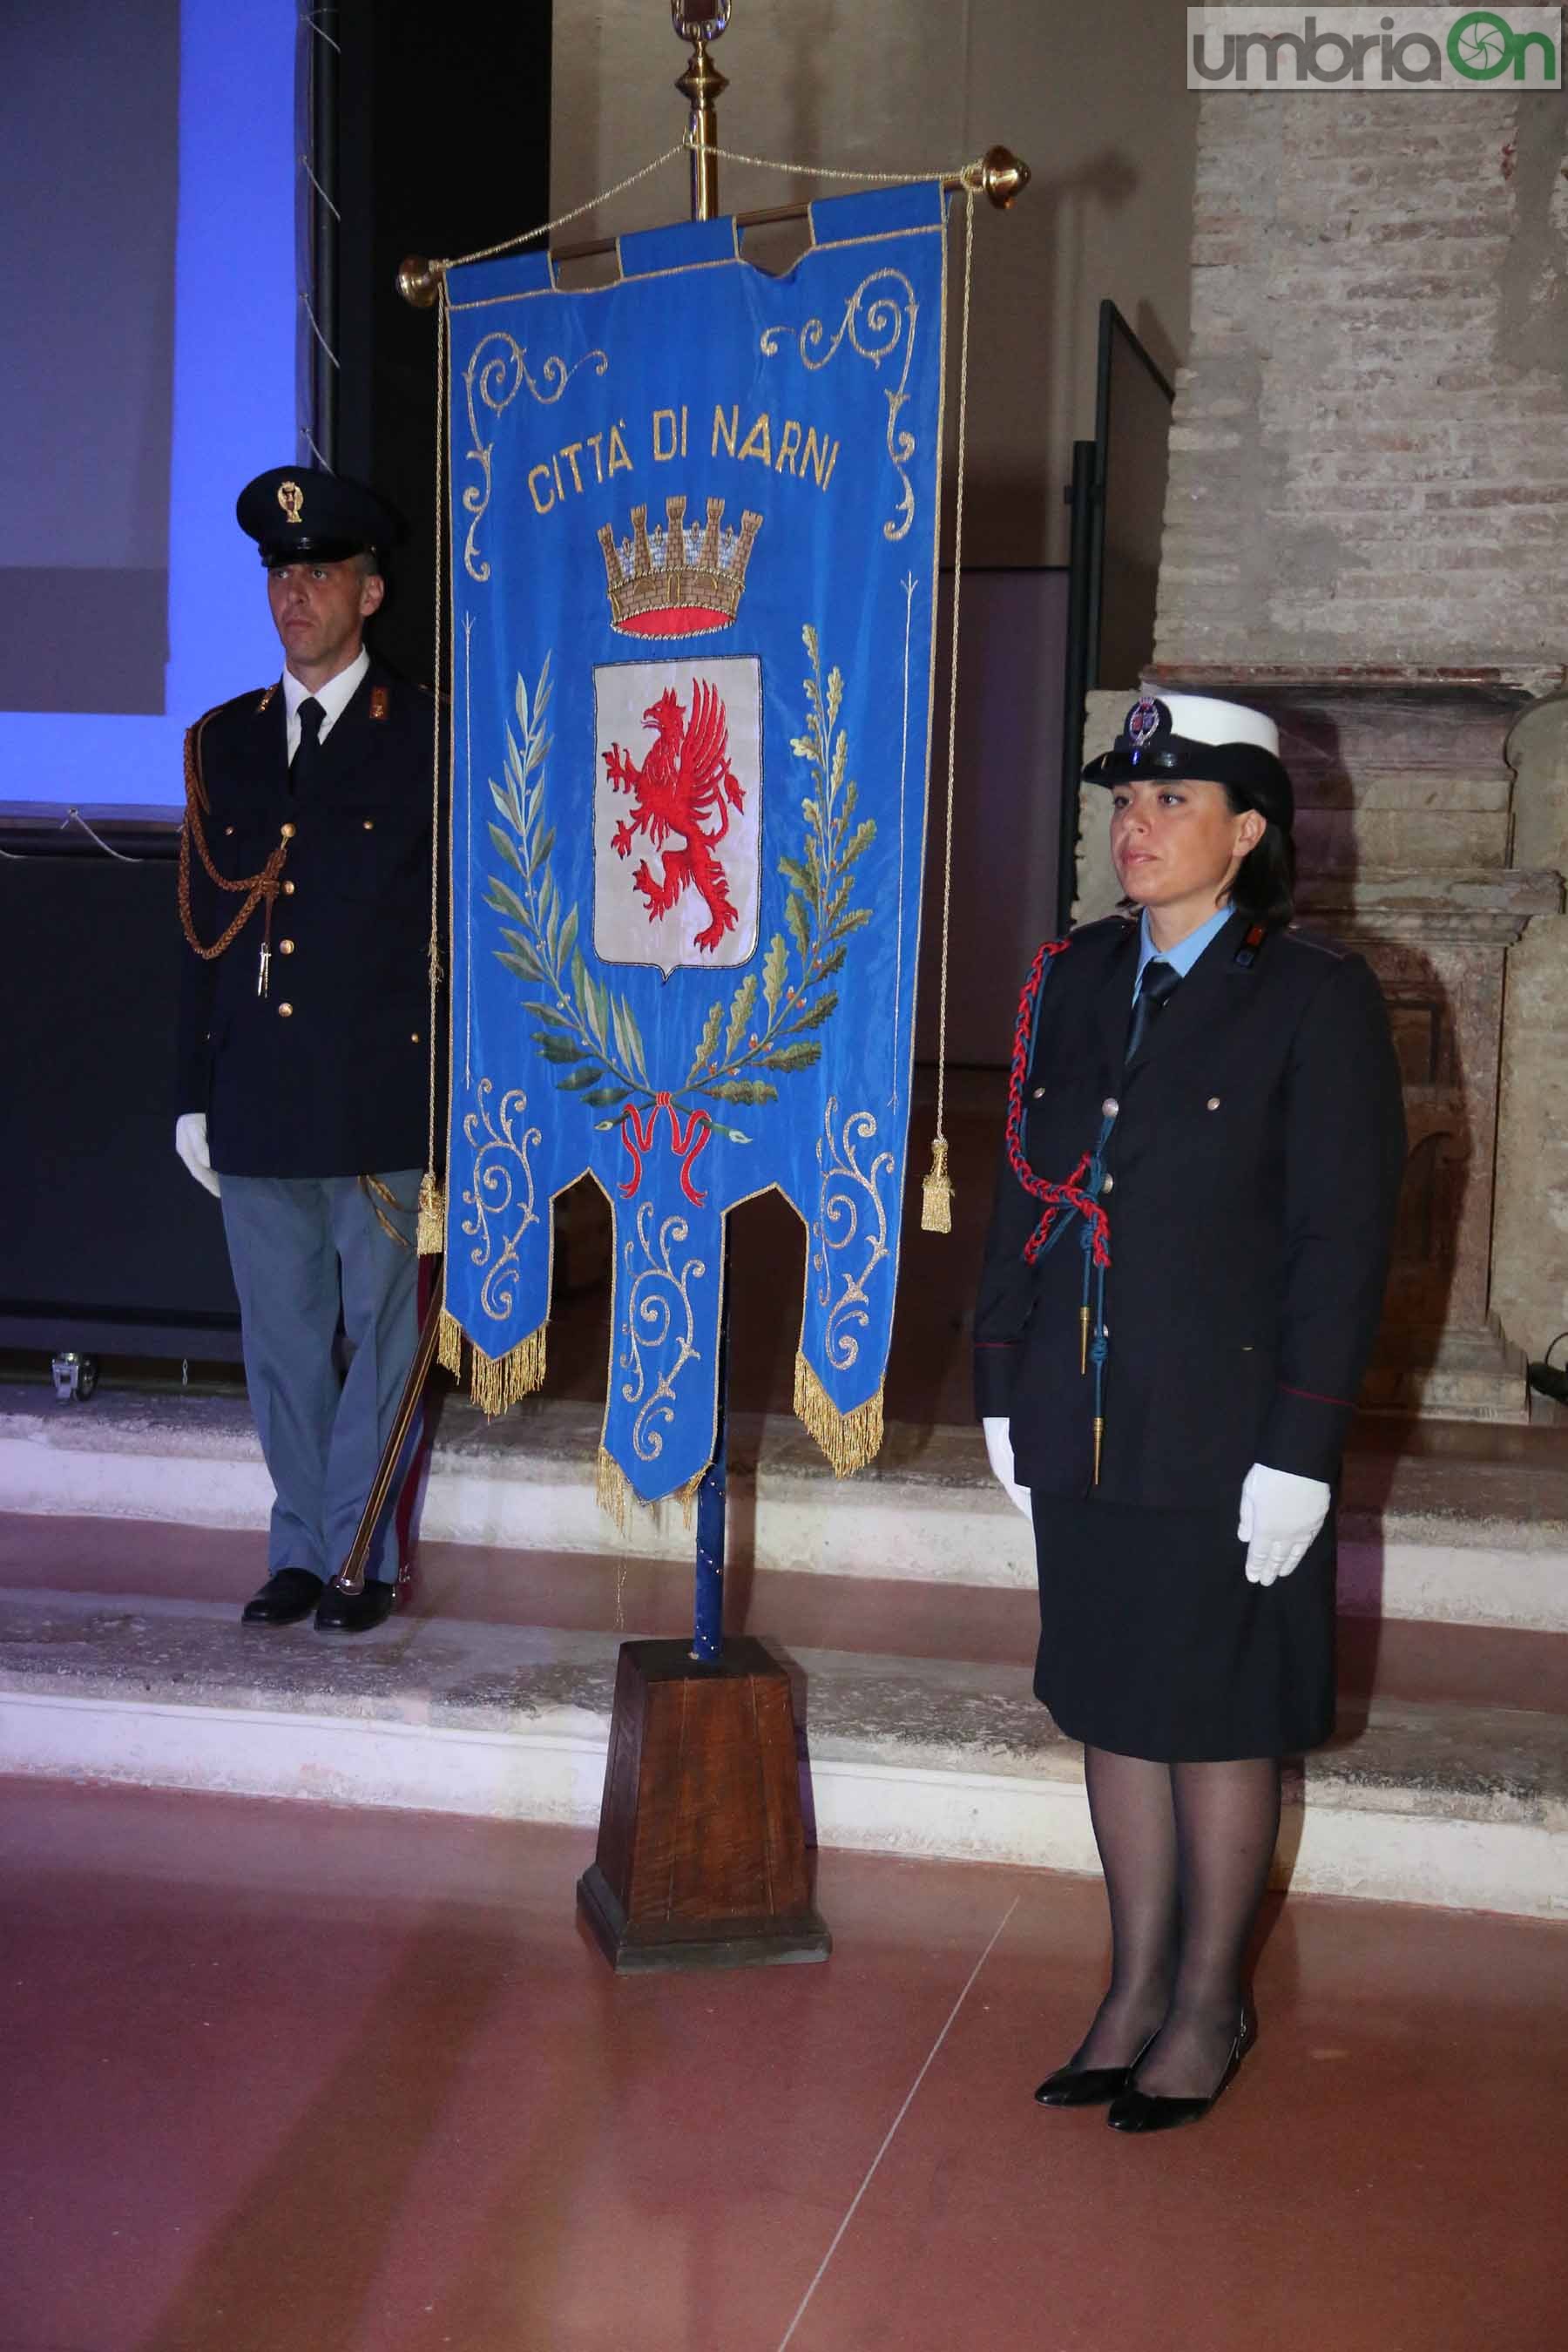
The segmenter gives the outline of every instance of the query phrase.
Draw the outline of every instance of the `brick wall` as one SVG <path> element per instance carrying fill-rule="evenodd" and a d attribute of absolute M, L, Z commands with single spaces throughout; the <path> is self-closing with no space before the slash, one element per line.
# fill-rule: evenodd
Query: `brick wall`
<path fill-rule="evenodd" d="M 1568 100 L 1563 94 L 1486 91 L 1345 94 L 1205 93 L 1201 106 L 1193 257 L 1191 364 L 1178 373 L 1155 657 L 1163 665 L 1496 665 L 1521 675 L 1568 660 Z"/>

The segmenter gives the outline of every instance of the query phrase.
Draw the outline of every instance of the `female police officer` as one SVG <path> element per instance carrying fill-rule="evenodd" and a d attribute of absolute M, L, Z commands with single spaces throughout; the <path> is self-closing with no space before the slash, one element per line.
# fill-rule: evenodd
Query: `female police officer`
<path fill-rule="evenodd" d="M 1041 950 L 1025 990 L 1015 1042 L 1005 1145 L 976 1312 L 976 1396 L 993 1465 L 1035 1525 L 1043 1622 L 1035 1688 L 1065 1733 L 1085 1743 L 1087 1788 L 1113 1928 L 1110 1982 L 1084 2041 L 1036 2095 L 1047 2105 L 1110 2105 L 1109 2121 L 1125 2131 L 1162 2129 L 1207 2113 L 1251 2039 L 1240 1971 L 1278 1835 L 1280 1757 L 1322 1742 L 1334 1723 L 1334 1484 L 1353 1402 L 1377 1326 L 1405 1146 L 1399 1081 L 1379 988 L 1363 961 L 1286 929 L 1292 912 L 1292 793 L 1271 721 L 1233 704 L 1173 694 L 1134 705 L 1112 750 L 1084 771 L 1111 793 L 1111 857 L 1131 908 Z"/>

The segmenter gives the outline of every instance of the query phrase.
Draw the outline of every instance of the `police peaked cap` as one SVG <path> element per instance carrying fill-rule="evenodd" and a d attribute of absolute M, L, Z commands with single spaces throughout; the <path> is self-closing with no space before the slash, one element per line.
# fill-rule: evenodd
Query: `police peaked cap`
<path fill-rule="evenodd" d="M 262 563 L 269 570 L 298 562 L 333 562 L 362 553 L 384 551 L 401 536 L 397 517 L 373 491 L 348 478 L 310 467 L 275 467 L 253 478 L 239 494 L 235 511 L 242 530 L 258 541 Z"/>
<path fill-rule="evenodd" d="M 1089 761 L 1082 771 L 1083 781 L 1110 786 L 1136 781 L 1210 781 L 1226 786 L 1267 819 L 1289 834 L 1294 822 L 1293 793 L 1289 775 L 1279 758 L 1278 729 L 1269 718 L 1249 708 L 1220 699 L 1174 693 L 1161 697 L 1143 697 L 1130 709 L 1110 751 Z"/>

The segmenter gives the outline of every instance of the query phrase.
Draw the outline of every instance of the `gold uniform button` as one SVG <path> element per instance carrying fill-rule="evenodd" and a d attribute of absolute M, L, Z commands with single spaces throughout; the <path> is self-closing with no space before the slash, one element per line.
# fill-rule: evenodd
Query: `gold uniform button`
<path fill-rule="evenodd" d="M 420 1033 L 411 1033 L 411 1041 L 416 1045 L 420 1042 Z"/>
<path fill-rule="evenodd" d="M 1207 1099 L 1206 1108 L 1210 1111 L 1214 1111 L 1220 1108 L 1221 1098 L 1216 1096 L 1213 1096 Z"/>
<path fill-rule="evenodd" d="M 226 837 L 232 836 L 235 829 L 232 824 L 225 826 L 225 832 Z"/>
<path fill-rule="evenodd" d="M 367 819 L 363 821 L 363 829 L 369 831 L 374 829 L 374 820 Z"/>
<path fill-rule="evenodd" d="M 286 1002 L 279 1003 L 278 1010 L 279 1017 L 286 1018 L 291 1017 L 293 1011 L 292 1005 Z"/>
<path fill-rule="evenodd" d="M 286 879 L 282 885 L 283 892 L 287 895 L 293 895 L 297 885 L 291 880 Z"/>
<path fill-rule="evenodd" d="M 294 951 L 295 944 L 291 939 L 285 938 L 280 940 L 279 943 L 279 951 L 284 955 L 291 955 Z"/>
<path fill-rule="evenodd" d="M 285 822 L 280 828 L 280 837 L 286 841 L 290 840 L 295 836 L 296 827 L 292 822 Z"/>
<path fill-rule="evenodd" d="M 1115 1097 L 1108 1097 L 1102 1102 L 1101 1109 L 1102 1116 L 1108 1118 L 1113 1118 L 1119 1115 L 1120 1105 Z"/>

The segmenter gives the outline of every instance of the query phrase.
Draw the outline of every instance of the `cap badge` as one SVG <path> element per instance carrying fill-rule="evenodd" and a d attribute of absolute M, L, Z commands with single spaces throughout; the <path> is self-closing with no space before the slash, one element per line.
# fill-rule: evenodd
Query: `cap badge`
<path fill-rule="evenodd" d="M 1144 697 L 1132 707 L 1126 720 L 1125 732 L 1131 744 L 1134 758 L 1138 755 L 1159 729 L 1161 715 L 1157 701 Z"/>
<path fill-rule="evenodd" d="M 278 502 L 289 524 L 296 527 L 300 521 L 302 513 L 303 495 L 299 484 L 291 480 L 285 480 L 279 485 L 276 495 Z"/>

